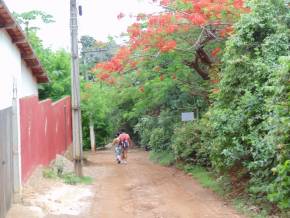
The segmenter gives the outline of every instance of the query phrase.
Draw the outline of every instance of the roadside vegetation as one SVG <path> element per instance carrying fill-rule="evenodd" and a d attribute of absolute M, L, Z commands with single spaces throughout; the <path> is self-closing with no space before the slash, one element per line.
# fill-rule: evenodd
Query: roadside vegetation
<path fill-rule="evenodd" d="M 43 168 L 42 174 L 44 178 L 60 180 L 67 184 L 72 185 L 82 184 L 86 185 L 90 185 L 93 183 L 93 179 L 91 177 L 87 176 L 80 177 L 76 176 L 73 172 L 59 173 L 58 173 L 52 168 L 45 168 L 44 170 Z"/>
<path fill-rule="evenodd" d="M 125 46 L 120 47 L 111 39 L 107 42 L 99 42 L 88 36 L 82 38 L 83 49 L 81 54 L 83 131 L 85 148 L 90 149 L 89 128 L 93 125 L 97 147 L 102 146 L 112 138 L 118 130 L 123 129 L 129 132 L 136 144 L 150 151 L 150 158 L 164 165 L 175 165 L 193 176 L 203 185 L 224 196 L 230 196 L 243 211 L 245 202 L 256 205 L 253 210 L 258 214 L 276 214 L 287 217 L 290 209 L 290 133 L 289 92 L 290 66 L 289 37 L 290 17 L 289 2 L 284 0 L 233 0 L 200 1 L 178 0 L 160 2 L 164 10 L 158 15 L 138 14 L 136 22 L 128 30 L 127 36 L 129 40 Z M 70 69 L 68 52 L 62 51 L 54 51 L 44 48 L 36 34 L 31 34 L 31 39 L 53 83 L 42 88 L 41 96 L 60 97 L 69 93 L 69 73 Z M 195 120 L 191 122 L 181 122 L 181 112 L 194 112 Z M 125 16 L 120 13 L 119 18 Z"/>
<path fill-rule="evenodd" d="M 192 25 L 186 31 L 178 27 L 173 31 L 164 28 L 174 24 L 181 25 L 178 16 L 180 12 L 192 13 L 191 1 L 168 1 L 164 7 L 171 9 L 163 13 L 158 18 L 146 17 L 128 29 L 128 35 L 131 37 L 127 47 L 122 47 L 116 55 L 108 62 L 98 63 L 95 70 L 97 83 L 103 84 L 103 87 L 110 87 L 115 92 L 110 101 L 114 104 L 108 116 L 115 130 L 122 128 L 130 132 L 136 142 L 151 152 L 150 158 L 165 165 L 183 163 L 185 172 L 191 172 L 201 183 L 219 193 L 223 193 L 215 182 L 219 178 L 227 178 L 227 181 L 221 180 L 224 186 L 231 187 L 231 197 L 254 203 L 256 213 L 279 214 L 286 216 L 290 206 L 290 174 L 289 160 L 290 154 L 289 135 L 289 71 L 290 67 L 289 38 L 289 8 L 284 0 L 273 1 L 269 0 L 263 1 L 253 0 L 245 2 L 244 8 L 234 5 L 239 14 L 233 17 L 213 16 L 210 21 L 201 21 L 204 27 L 214 20 L 220 22 L 229 19 L 233 25 L 224 31 L 229 35 L 223 36 L 217 34 L 221 29 L 215 26 L 210 27 L 211 32 L 216 34 L 218 39 L 209 39 L 201 35 L 202 30 L 201 25 Z M 181 112 L 195 111 L 196 121 L 184 123 L 180 121 Z M 200 43 L 200 36 L 207 42 L 199 45 L 203 50 L 194 49 L 193 45 Z M 153 34 L 152 38 L 146 41 L 149 27 Z M 207 175 L 213 175 L 214 180 L 208 179 Z M 237 3 L 242 1 L 220 1 Z M 197 68 L 196 63 L 200 64 L 201 71 Z M 213 10 L 214 5 L 206 5 Z M 187 22 L 183 16 L 183 24 Z M 166 41 L 162 43 L 160 36 Z M 146 45 L 141 43 L 147 41 Z M 208 57 L 209 61 L 204 60 Z"/>

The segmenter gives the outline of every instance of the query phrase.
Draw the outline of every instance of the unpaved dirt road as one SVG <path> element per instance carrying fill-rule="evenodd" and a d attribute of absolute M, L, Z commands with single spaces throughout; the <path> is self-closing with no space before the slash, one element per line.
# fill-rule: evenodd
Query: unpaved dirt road
<path fill-rule="evenodd" d="M 202 187 L 188 175 L 174 168 L 160 166 L 148 160 L 148 153 L 140 150 L 130 150 L 128 164 L 117 164 L 114 159 L 113 151 L 108 150 L 86 154 L 88 160 L 84 169 L 84 173 L 94 178 L 94 183 L 91 185 L 82 185 L 72 186 L 64 184 L 60 181 L 44 179 L 41 175 L 41 171 L 35 172 L 31 180 L 31 184 L 24 188 L 23 200 L 23 204 L 15 205 L 10 211 L 8 218 L 242 218 L 245 216 L 240 215 L 233 209 L 209 190 Z"/>
<path fill-rule="evenodd" d="M 203 188 L 189 176 L 178 170 L 173 168 L 163 167 L 153 163 L 148 160 L 148 153 L 138 150 L 131 150 L 129 154 L 129 159 L 128 164 L 117 165 L 113 160 L 112 151 L 102 151 L 88 156 L 90 172 L 96 176 L 95 194 L 92 206 L 89 212 L 83 217 L 110 218 L 206 218 L 239 218 L 243 217 L 236 212 L 219 199 L 210 191 Z"/>

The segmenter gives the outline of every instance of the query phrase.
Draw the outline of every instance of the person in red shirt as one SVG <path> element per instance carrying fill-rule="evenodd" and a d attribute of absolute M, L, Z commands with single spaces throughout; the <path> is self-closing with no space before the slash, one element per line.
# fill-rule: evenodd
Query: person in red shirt
<path fill-rule="evenodd" d="M 123 149 L 122 150 L 122 159 L 124 163 L 127 163 L 128 151 L 128 150 L 131 145 L 131 140 L 129 134 L 128 134 L 123 131 L 122 132 L 119 136 L 118 139 L 119 139 Z"/>

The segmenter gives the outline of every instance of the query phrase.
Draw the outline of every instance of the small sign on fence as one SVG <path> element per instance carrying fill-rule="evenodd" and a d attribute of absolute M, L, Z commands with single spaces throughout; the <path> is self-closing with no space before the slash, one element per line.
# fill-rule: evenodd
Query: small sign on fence
<path fill-rule="evenodd" d="M 184 121 L 191 121 L 195 120 L 194 113 L 195 112 L 183 112 L 181 115 L 181 120 Z"/>

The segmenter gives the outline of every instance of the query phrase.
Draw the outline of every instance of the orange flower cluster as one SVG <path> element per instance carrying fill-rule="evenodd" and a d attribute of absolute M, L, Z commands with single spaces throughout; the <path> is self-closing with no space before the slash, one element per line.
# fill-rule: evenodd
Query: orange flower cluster
<path fill-rule="evenodd" d="M 105 72 L 101 72 L 97 74 L 96 77 L 102 81 L 107 82 L 105 83 L 110 84 L 112 85 L 116 84 L 116 79 L 110 74 Z"/>
<path fill-rule="evenodd" d="M 218 56 L 216 55 L 222 50 L 220 49 L 222 48 L 218 47 L 214 49 L 211 53 L 212 56 L 214 57 Z"/>
<path fill-rule="evenodd" d="M 244 5 L 244 0 L 181 0 L 185 3 L 188 4 L 188 8 L 185 12 L 187 13 L 181 13 L 182 17 L 188 20 L 194 25 L 202 26 L 215 19 L 231 20 L 234 16 L 238 16 L 242 12 L 248 12 L 248 10 Z M 175 1 L 172 1 L 173 6 Z"/>
<path fill-rule="evenodd" d="M 157 47 L 161 50 L 159 51 L 166 52 L 170 51 L 176 48 L 176 41 L 174 40 L 170 40 L 166 41 L 160 41 L 157 45 Z"/>
<path fill-rule="evenodd" d="M 130 50 L 143 49 L 144 52 L 151 48 L 157 48 L 162 52 L 168 52 L 176 48 L 176 43 L 171 39 L 167 39 L 174 33 L 180 31 L 188 31 L 194 26 L 203 26 L 208 24 L 220 26 L 222 21 L 231 20 L 234 16 L 238 16 L 240 12 L 238 11 L 246 11 L 246 8 L 243 6 L 244 0 L 181 0 L 188 5 L 187 9 L 179 11 L 176 0 L 161 0 L 160 5 L 164 7 L 173 9 L 173 11 L 169 10 L 157 15 L 147 16 L 143 14 L 137 16 L 137 21 L 141 21 L 141 18 L 147 18 L 147 26 L 142 28 L 141 23 L 135 23 L 130 27 L 128 29 L 130 40 L 129 44 Z M 231 26 L 227 25 L 218 29 L 220 37 L 227 37 L 232 33 L 233 29 Z M 161 46 L 166 42 L 165 47 Z M 156 3 L 156 0 L 152 1 Z"/>
<path fill-rule="evenodd" d="M 169 52 L 173 50 L 178 46 L 172 35 L 178 32 L 186 32 L 195 27 L 202 27 L 209 24 L 212 26 L 217 26 L 216 31 L 220 37 L 227 37 L 233 32 L 233 28 L 230 24 L 234 17 L 239 15 L 244 12 L 249 12 L 248 8 L 244 7 L 244 0 L 181 0 L 186 5 L 185 9 L 179 8 L 180 0 L 159 0 L 161 6 L 171 10 L 164 11 L 158 15 L 152 15 L 140 14 L 136 17 L 138 21 L 130 26 L 127 31 L 130 38 L 128 45 L 128 47 L 121 48 L 117 54 L 108 62 L 97 64 L 95 68 L 98 72 L 98 78 L 104 81 L 110 81 L 111 84 L 112 73 L 120 73 L 125 69 L 125 65 L 132 68 L 136 68 L 138 62 L 130 61 L 130 56 L 136 51 L 142 51 L 145 53 L 152 49 L 156 49 L 162 52 Z M 216 48 L 210 53 L 214 58 L 221 50 L 220 48 Z M 119 13 L 118 20 L 125 16 L 123 13 Z M 221 23 L 229 23 L 227 26 Z M 153 2 L 157 2 L 157 0 L 152 0 Z"/>
<path fill-rule="evenodd" d="M 97 64 L 95 70 L 100 69 L 106 72 L 110 72 L 108 73 L 115 72 L 119 72 L 123 70 L 123 62 L 128 59 L 131 53 L 131 51 L 126 47 L 121 47 L 118 52 L 110 61 L 106 62 L 102 62 Z"/>
<path fill-rule="evenodd" d="M 101 79 L 99 80 L 105 81 L 110 84 L 115 84 L 116 80 L 112 77 L 112 73 L 117 72 L 121 73 L 120 72 L 124 69 L 124 62 L 129 60 L 129 55 L 130 57 L 131 52 L 127 47 L 124 47 L 120 48 L 116 55 L 109 61 L 96 64 L 96 66 L 93 70 L 93 71 L 97 71 L 97 78 Z M 138 64 L 136 63 L 131 63 L 134 64 Z"/>
<path fill-rule="evenodd" d="M 134 23 L 134 24 L 129 27 L 128 26 L 127 32 L 128 32 L 131 39 L 134 39 L 138 37 L 139 35 L 140 37 L 141 31 L 141 25 L 138 23 Z"/>
<path fill-rule="evenodd" d="M 169 0 L 161 0 L 160 4 L 165 6 L 169 5 L 171 1 Z"/>

